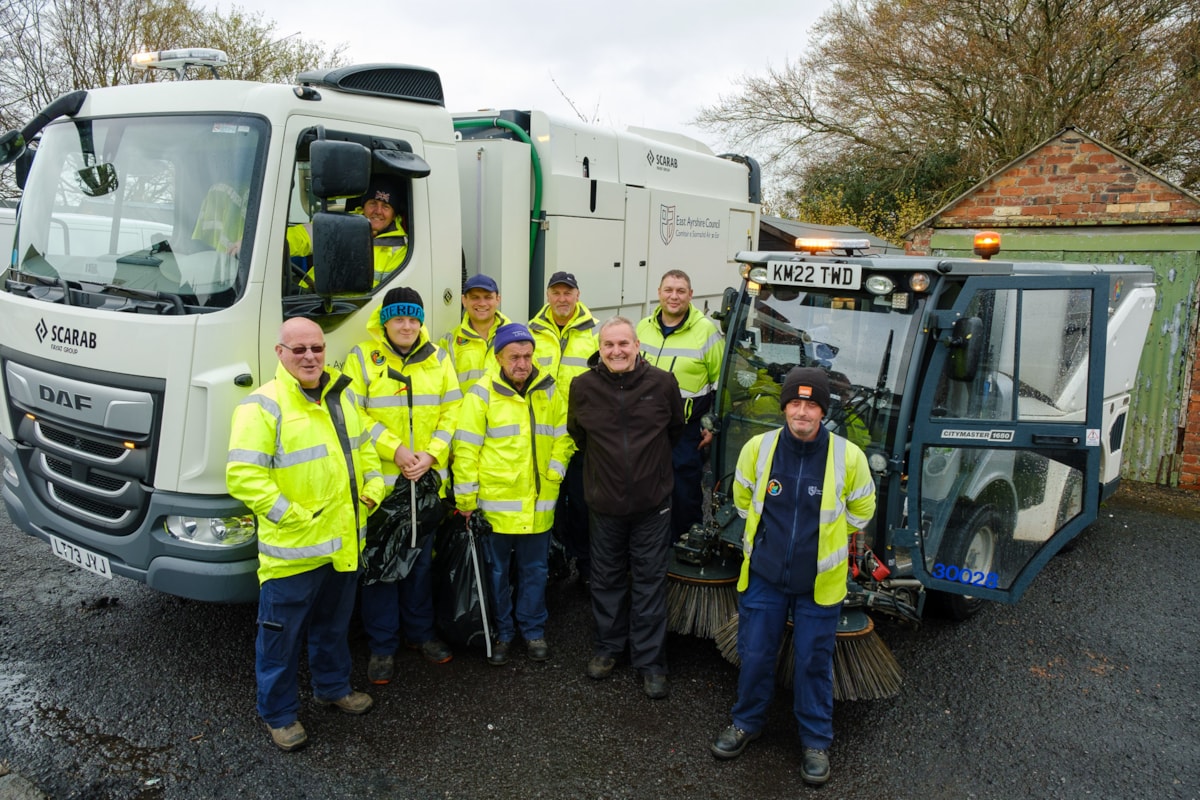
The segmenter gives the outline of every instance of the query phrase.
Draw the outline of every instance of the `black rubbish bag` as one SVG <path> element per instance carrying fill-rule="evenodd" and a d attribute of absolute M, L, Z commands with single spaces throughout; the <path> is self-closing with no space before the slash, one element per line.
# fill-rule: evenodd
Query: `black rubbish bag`
<path fill-rule="evenodd" d="M 477 645 L 486 648 L 494 626 L 488 576 L 491 570 L 490 549 L 479 540 L 491 533 L 491 527 L 477 510 L 468 521 L 456 511 L 444 522 L 437 535 L 433 565 L 434 601 L 437 626 L 446 641 L 456 647 Z"/>
<path fill-rule="evenodd" d="M 363 556 L 364 570 L 362 580 L 364 584 L 399 581 L 407 576 L 415 563 L 426 540 L 436 531 L 446 515 L 446 505 L 439 495 L 441 480 L 436 472 L 429 470 L 416 482 L 417 524 L 417 547 L 412 547 L 412 483 L 400 477 L 394 490 L 369 517 Z"/>

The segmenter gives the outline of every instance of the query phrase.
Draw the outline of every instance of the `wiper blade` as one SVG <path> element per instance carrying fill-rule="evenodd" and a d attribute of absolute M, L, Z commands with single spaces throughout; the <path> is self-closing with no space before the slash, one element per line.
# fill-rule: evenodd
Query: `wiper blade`
<path fill-rule="evenodd" d="M 150 300 L 162 303 L 169 303 L 174 313 L 181 315 L 186 313 L 182 298 L 178 294 L 137 289 L 109 284 L 98 291 L 102 294 L 121 296 L 133 299 L 138 298 Z"/>

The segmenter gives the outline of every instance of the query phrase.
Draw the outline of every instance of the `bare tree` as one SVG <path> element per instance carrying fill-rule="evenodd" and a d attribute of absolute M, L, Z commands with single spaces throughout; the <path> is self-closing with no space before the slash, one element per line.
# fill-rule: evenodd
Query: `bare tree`
<path fill-rule="evenodd" d="M 1075 125 L 1189 188 L 1200 186 L 1200 13 L 1199 0 L 854 0 L 841 0 L 814 26 L 813 45 L 803 58 L 741 82 L 741 92 L 703 111 L 697 122 L 743 143 L 765 147 L 771 163 L 798 176 L 792 194 L 841 191 L 849 203 L 912 191 L 918 201 L 934 207 L 1066 126 Z"/>

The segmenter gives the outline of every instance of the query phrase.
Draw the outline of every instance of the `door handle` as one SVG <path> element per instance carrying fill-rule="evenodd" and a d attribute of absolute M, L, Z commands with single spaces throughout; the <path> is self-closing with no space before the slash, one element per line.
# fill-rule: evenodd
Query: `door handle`
<path fill-rule="evenodd" d="M 1078 445 L 1082 439 L 1078 436 L 1070 435 L 1033 434 L 1032 441 L 1035 445 L 1054 445 L 1058 446 L 1067 445 Z"/>

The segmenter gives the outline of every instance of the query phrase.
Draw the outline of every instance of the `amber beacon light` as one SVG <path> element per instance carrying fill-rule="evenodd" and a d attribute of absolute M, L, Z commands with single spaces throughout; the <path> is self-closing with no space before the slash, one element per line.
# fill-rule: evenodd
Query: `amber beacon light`
<path fill-rule="evenodd" d="M 983 231 L 975 234 L 973 244 L 974 253 L 982 259 L 989 259 L 1000 251 L 1000 234 L 993 231 Z"/>

